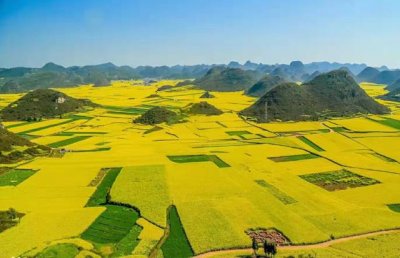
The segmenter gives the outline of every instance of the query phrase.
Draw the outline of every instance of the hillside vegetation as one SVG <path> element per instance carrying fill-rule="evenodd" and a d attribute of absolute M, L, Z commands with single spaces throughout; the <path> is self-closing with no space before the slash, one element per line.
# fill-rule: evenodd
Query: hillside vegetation
<path fill-rule="evenodd" d="M 379 75 L 380 71 L 378 69 L 371 67 L 367 67 L 357 75 L 358 79 L 363 82 L 370 82 L 374 81 L 375 77 L 377 77 Z"/>
<path fill-rule="evenodd" d="M 262 78 L 262 79 L 252 86 L 247 90 L 246 91 L 246 95 L 252 96 L 255 97 L 260 97 L 276 86 L 280 84 L 285 82 L 286 81 L 282 78 L 278 76 L 268 75 Z"/>
<path fill-rule="evenodd" d="M 254 104 L 241 112 L 242 115 L 256 118 L 258 121 L 263 122 L 275 120 L 281 120 L 285 121 L 292 120 L 316 120 L 329 117 L 349 116 L 360 113 L 383 114 L 390 112 L 388 108 L 378 103 L 366 94 L 346 71 L 342 70 L 337 70 L 324 74 L 320 75 L 311 81 L 300 86 L 293 83 L 285 83 L 278 86 L 268 92 Z"/>
<path fill-rule="evenodd" d="M 400 87 L 398 88 L 397 88 L 382 96 L 381 97 L 382 99 L 394 101 L 400 101 Z"/>
<path fill-rule="evenodd" d="M 205 101 L 202 101 L 202 102 L 191 104 L 188 109 L 188 112 L 191 114 L 214 115 L 219 115 L 223 113 L 223 112 L 214 106 Z"/>
<path fill-rule="evenodd" d="M 134 119 L 134 123 L 137 123 L 151 125 L 158 124 L 166 122 L 167 123 L 171 123 L 177 120 L 178 116 L 175 112 L 171 111 L 166 108 L 162 107 L 153 107 L 140 116 L 138 118 Z"/>
<path fill-rule="evenodd" d="M 35 144 L 26 139 L 11 132 L 7 130 L 0 125 L 0 163 L 12 163 L 27 159 L 30 159 L 36 156 L 45 155 L 49 152 L 49 148 L 45 146 Z"/>
<path fill-rule="evenodd" d="M 33 121 L 40 120 L 43 118 L 50 118 L 77 111 L 82 110 L 87 106 L 95 106 L 95 104 L 88 100 L 78 99 L 70 97 L 63 93 L 50 89 L 38 89 L 28 93 L 16 101 L 10 104 L 2 110 L 0 112 L 1 120 L 6 121 L 22 120 Z"/>
<path fill-rule="evenodd" d="M 214 67 L 207 72 L 203 77 L 198 79 L 193 82 L 193 84 L 202 89 L 209 91 L 219 91 L 223 92 L 230 91 L 239 91 L 244 90 L 250 87 L 259 79 L 260 76 L 261 75 L 253 71 L 243 70 L 238 68 L 234 68 Z"/>
<path fill-rule="evenodd" d="M 392 91 L 397 90 L 395 89 L 400 89 L 400 77 L 398 80 L 386 87 L 387 90 Z"/>

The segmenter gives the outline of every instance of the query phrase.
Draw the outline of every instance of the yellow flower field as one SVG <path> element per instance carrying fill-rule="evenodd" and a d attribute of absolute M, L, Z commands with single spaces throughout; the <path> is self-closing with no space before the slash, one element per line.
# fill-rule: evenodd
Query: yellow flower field
<path fill-rule="evenodd" d="M 70 118 L 52 119 L 31 123 L 7 122 L 10 131 L 34 138 L 34 143 L 59 147 L 67 151 L 58 157 L 41 157 L 20 165 L 18 169 L 31 169 L 37 172 L 19 184 L 0 186 L 0 210 L 15 209 L 26 214 L 18 225 L 0 233 L 0 247 L 7 257 L 16 256 L 73 238 L 83 242 L 81 235 L 106 208 L 100 206 L 86 207 L 101 181 L 100 171 L 105 168 L 122 168 L 108 192 L 108 200 L 138 209 L 141 217 L 135 222 L 141 229 L 137 237 L 138 243 L 133 250 L 129 250 L 131 257 L 145 257 L 161 238 L 167 225 L 167 208 L 172 205 L 176 206 L 180 222 L 195 254 L 216 250 L 251 246 L 251 240 L 245 231 L 251 228 L 273 228 L 279 231 L 293 244 L 313 243 L 355 234 L 400 227 L 400 213 L 388 208 L 388 204 L 400 203 L 400 151 L 400 131 L 395 124 L 400 122 L 399 108 L 391 102 L 381 101 L 393 109 L 392 115 L 331 119 L 327 121 L 271 123 L 258 124 L 244 120 L 235 113 L 252 104 L 256 99 L 245 95 L 241 92 L 215 93 L 215 99 L 200 99 L 204 91 L 189 86 L 179 87 L 174 85 L 180 81 L 164 80 L 145 86 L 143 81 L 114 81 L 110 87 L 83 86 L 57 89 L 76 98 L 87 98 L 101 106 L 75 115 L 86 116 L 64 123 Z M 178 113 L 188 105 L 205 100 L 225 112 L 220 116 L 184 115 L 182 123 L 153 126 L 136 124 L 132 120 L 153 106 L 165 106 Z M 358 255 L 376 255 L 368 248 L 369 240 L 360 239 L 316 251 L 322 257 L 339 257 L 349 249 Z M 331 190 L 327 186 L 326 175 L 333 177 L 341 171 L 352 175 L 337 183 L 343 188 Z M 78 257 L 95 256 L 113 249 L 106 244 L 103 251 L 94 244 L 83 248 Z M 380 95 L 385 91 L 382 85 L 361 84 L 371 97 Z M 0 100 L 0 108 L 16 99 L 18 95 L 3 95 Z M 303 254 L 301 251 L 286 251 L 279 255 Z M 173 85 L 172 89 L 157 91 L 163 85 Z M 386 241 L 396 241 L 397 237 L 387 236 Z M 157 93 L 153 99 L 147 97 Z"/>

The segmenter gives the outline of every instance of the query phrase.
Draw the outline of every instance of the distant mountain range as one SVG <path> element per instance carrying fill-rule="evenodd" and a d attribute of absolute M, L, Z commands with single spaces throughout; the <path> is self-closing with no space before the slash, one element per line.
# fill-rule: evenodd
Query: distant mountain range
<path fill-rule="evenodd" d="M 275 64 L 271 65 L 247 61 L 244 65 L 237 62 L 231 62 L 226 65 L 219 65 L 215 64 L 209 65 L 202 64 L 196 65 L 152 66 L 139 66 L 135 68 L 128 66 L 117 66 L 111 63 L 95 65 L 65 67 L 51 62 L 46 64 L 40 68 L 17 67 L 13 68 L 0 68 L 0 93 L 22 92 L 39 88 L 66 87 L 82 84 L 93 84 L 96 86 L 105 86 L 109 85 L 111 80 L 123 80 L 148 78 L 161 79 L 200 79 L 212 69 L 216 67 L 221 67 L 251 71 L 253 74 L 261 77 L 267 74 L 278 76 L 287 81 L 299 81 L 303 82 L 311 80 L 318 74 L 341 68 L 347 70 L 356 75 L 368 68 L 365 64 L 332 63 L 326 62 L 316 62 L 305 64 L 299 61 L 294 61 L 289 64 Z M 389 84 L 400 78 L 400 70 L 388 70 L 387 67 L 383 66 L 378 68 L 374 68 L 375 74 L 362 77 L 362 80 L 367 79 L 373 82 Z"/>

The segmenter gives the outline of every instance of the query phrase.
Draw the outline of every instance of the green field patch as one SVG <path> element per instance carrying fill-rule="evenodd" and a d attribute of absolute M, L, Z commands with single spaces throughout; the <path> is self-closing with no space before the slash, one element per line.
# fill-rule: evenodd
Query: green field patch
<path fill-rule="evenodd" d="M 15 186 L 26 180 L 36 172 L 35 170 L 25 169 L 11 169 L 4 171 L 0 172 L 0 187 L 3 186 Z"/>
<path fill-rule="evenodd" d="M 119 257 L 132 254 L 133 251 L 139 243 L 140 241 L 139 237 L 141 230 L 142 232 L 142 227 L 136 224 L 135 224 L 126 236 L 119 241 L 116 245 L 114 249 L 115 250 L 112 256 L 113 257 Z"/>
<path fill-rule="evenodd" d="M 318 151 L 324 151 L 324 149 L 323 149 L 319 146 L 307 138 L 308 137 L 302 136 L 298 136 L 297 138 L 309 146 Z"/>
<path fill-rule="evenodd" d="M 69 132 L 60 132 L 53 135 L 57 136 L 74 136 L 74 134 Z"/>
<path fill-rule="evenodd" d="M 48 145 L 49 147 L 54 148 L 58 148 L 73 144 L 74 143 L 81 141 L 82 141 L 91 137 L 92 136 L 76 136 L 71 138 L 59 141 L 49 144 Z"/>
<path fill-rule="evenodd" d="M 170 160 L 176 163 L 182 163 L 201 162 L 205 162 L 210 161 L 212 162 L 220 168 L 229 167 L 231 166 L 222 160 L 216 155 L 209 155 L 201 154 L 199 155 L 185 155 L 167 156 L 169 160 Z"/>
<path fill-rule="evenodd" d="M 318 132 L 325 133 L 329 133 L 330 131 L 330 129 L 324 128 L 325 129 L 321 129 L 315 130 Z"/>
<path fill-rule="evenodd" d="M 83 239 L 102 244 L 113 243 L 118 243 L 128 235 L 135 224 L 139 216 L 139 214 L 135 211 L 133 209 L 121 206 L 111 205 L 106 205 L 106 210 L 83 232 L 81 236 Z"/>
<path fill-rule="evenodd" d="M 161 247 L 161 249 L 165 258 L 184 258 L 193 257 L 194 253 L 187 237 L 179 216 L 178 212 L 175 206 L 171 206 L 168 211 L 168 220 L 169 234 L 166 240 Z"/>
<path fill-rule="evenodd" d="M 150 109 L 158 106 L 159 105 L 154 105 L 144 104 L 139 107 L 146 109 Z M 180 109 L 179 107 L 170 105 L 162 105 L 163 107 L 174 110 L 176 111 Z M 159 101 L 162 102 L 164 101 Z"/>
<path fill-rule="evenodd" d="M 102 141 L 102 142 L 97 143 L 94 145 L 101 146 L 109 143 L 111 142 L 106 142 Z"/>
<path fill-rule="evenodd" d="M 386 117 L 382 117 L 382 120 L 378 120 L 371 118 L 368 117 L 369 120 L 373 121 L 378 123 L 395 129 L 400 130 L 400 121 L 395 119 Z"/>
<path fill-rule="evenodd" d="M 36 257 L 34 258 L 75 258 L 78 254 L 80 251 L 80 247 L 79 249 L 76 245 L 69 243 L 60 243 L 62 244 L 58 244 L 50 246 L 46 248 L 38 254 L 34 256 Z"/>
<path fill-rule="evenodd" d="M 53 127 L 54 127 L 70 123 L 78 119 L 69 119 L 65 121 L 64 121 L 54 124 L 49 125 L 36 128 L 35 128 L 28 130 L 17 133 L 18 135 L 31 134 L 31 133 L 39 131 Z"/>
<path fill-rule="evenodd" d="M 106 172 L 101 172 L 95 177 L 99 176 L 99 174 L 104 173 L 106 175 L 101 175 L 101 183 L 98 185 L 96 190 L 90 198 L 85 206 L 89 207 L 102 205 L 107 203 L 107 196 L 115 180 L 119 174 L 122 168 L 120 167 L 116 167 L 118 168 L 102 168 L 101 170 L 105 171 Z"/>
<path fill-rule="evenodd" d="M 389 209 L 395 212 L 396 212 L 400 213 L 400 203 L 395 203 L 397 204 L 389 204 L 387 205 Z"/>
<path fill-rule="evenodd" d="M 0 211 L 0 233 L 12 227 L 16 226 L 19 222 L 20 220 L 25 214 L 17 212 L 17 211 L 11 208 L 8 210 L 4 211 Z"/>
<path fill-rule="evenodd" d="M 113 257 L 118 257 L 130 255 L 139 243 L 140 241 L 138 238 L 142 229 L 139 225 L 135 224 L 126 236 L 117 243 L 114 249 L 115 250 L 112 256 Z"/>
<path fill-rule="evenodd" d="M 230 167 L 230 165 L 226 163 L 216 155 L 208 155 L 210 161 L 214 162 L 214 164 L 216 164 L 219 168 Z"/>
<path fill-rule="evenodd" d="M 39 138 L 40 136 L 31 135 L 25 134 L 20 134 L 18 135 L 28 140 L 32 140 L 36 138 Z"/>
<path fill-rule="evenodd" d="M 108 114 L 113 114 L 126 115 L 130 116 L 135 115 L 139 115 L 144 113 L 146 111 L 140 112 L 135 112 L 119 111 L 107 111 Z"/>
<path fill-rule="evenodd" d="M 89 120 L 93 118 L 94 117 L 83 115 L 72 114 L 72 115 L 65 116 L 67 117 L 65 118 L 76 120 L 81 120 L 81 119 L 85 120 Z"/>
<path fill-rule="evenodd" d="M 70 131 L 66 132 L 61 132 L 54 135 L 61 136 L 66 136 L 83 135 L 103 135 L 108 133 L 106 132 L 77 132 Z"/>
<path fill-rule="evenodd" d="M 116 114 L 134 115 L 138 115 L 142 114 L 147 111 L 148 108 L 146 107 L 127 107 L 109 106 L 104 106 L 102 107 L 108 110 L 107 113 Z"/>
<path fill-rule="evenodd" d="M 83 150 L 75 150 L 71 152 L 78 153 L 94 152 L 99 152 L 112 150 L 111 149 L 111 147 L 104 147 L 100 148 L 91 149 Z"/>
<path fill-rule="evenodd" d="M 283 192 L 274 186 L 270 184 L 264 180 L 255 180 L 256 183 L 261 186 L 267 189 L 269 193 L 271 193 L 273 196 L 286 205 L 288 204 L 292 204 L 297 202 L 297 200 Z"/>
<path fill-rule="evenodd" d="M 295 161 L 313 159 L 318 158 L 320 157 L 314 154 L 309 153 L 305 154 L 302 154 L 286 156 L 270 157 L 267 158 L 275 162 L 286 162 Z"/>
<path fill-rule="evenodd" d="M 140 215 L 138 211 L 127 205 L 109 202 L 109 193 L 114 182 L 122 168 L 102 168 L 97 175 L 88 186 L 98 186 L 86 205 L 87 206 L 103 206 L 107 208 L 81 235 L 82 238 L 100 245 L 100 247 L 107 244 L 112 244 L 112 255 L 109 257 L 119 257 L 131 254 L 140 241 L 138 237 L 142 229 L 136 222 Z"/>
<path fill-rule="evenodd" d="M 256 145 L 261 143 L 247 142 L 239 141 L 232 139 L 234 141 L 223 141 L 219 142 L 217 141 L 214 143 L 201 144 L 191 147 L 195 149 L 200 148 L 222 148 L 234 146 Z"/>
<path fill-rule="evenodd" d="M 78 134 L 84 134 L 99 135 L 103 135 L 108 133 L 106 132 L 76 132 L 70 131 L 67 133 Z"/>
<path fill-rule="evenodd" d="M 329 133 L 330 131 L 330 129 L 326 129 L 328 128 L 324 129 L 311 130 L 293 131 L 283 131 L 275 132 L 275 133 L 286 136 L 290 136 L 302 134 L 310 134 L 325 133 Z"/>
<path fill-rule="evenodd" d="M 385 118 L 382 120 L 373 120 L 387 126 L 391 127 L 395 129 L 400 130 L 400 121 L 392 118 L 383 117 Z"/>
<path fill-rule="evenodd" d="M 179 155 L 177 156 L 166 156 L 172 161 L 178 163 L 183 163 L 198 162 L 202 162 L 209 161 L 208 155 Z"/>
<path fill-rule="evenodd" d="M 252 134 L 249 132 L 244 130 L 242 131 L 226 131 L 227 134 L 233 136 L 239 136 L 247 134 Z"/>
<path fill-rule="evenodd" d="M 30 124 L 35 123 L 39 123 L 37 122 L 29 122 L 25 121 L 27 122 L 22 122 L 15 124 L 7 126 L 5 127 L 8 129 L 14 128 Z"/>
<path fill-rule="evenodd" d="M 243 130 L 241 131 L 228 131 L 224 132 L 231 136 L 237 136 L 241 138 L 242 139 L 247 139 L 244 136 L 244 135 L 251 134 L 250 132 Z"/>
<path fill-rule="evenodd" d="M 301 175 L 299 177 L 328 191 L 343 190 L 349 188 L 353 188 L 372 185 L 380 183 L 380 182 L 372 178 L 366 177 L 352 172 L 345 169 L 342 170 L 326 172 Z"/>
<path fill-rule="evenodd" d="M 341 133 L 342 132 L 346 132 L 351 131 L 344 127 L 331 127 L 331 129 L 335 132 Z"/>
<path fill-rule="evenodd" d="M 62 125 L 67 124 L 73 122 L 77 120 L 88 120 L 92 118 L 92 117 L 85 116 L 81 115 L 71 115 L 67 117 L 68 119 L 68 120 L 60 122 L 61 123 L 52 124 L 45 126 L 40 127 L 20 132 L 17 134 L 20 135 L 29 134 L 35 132 L 53 127 Z"/>

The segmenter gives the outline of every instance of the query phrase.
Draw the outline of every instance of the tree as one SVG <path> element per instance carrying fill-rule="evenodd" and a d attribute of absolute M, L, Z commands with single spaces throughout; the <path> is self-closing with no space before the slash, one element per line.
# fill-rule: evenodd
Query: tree
<path fill-rule="evenodd" d="M 275 256 L 277 252 L 277 248 L 276 243 L 272 243 L 271 250 L 272 257 L 274 257 Z"/>
<path fill-rule="evenodd" d="M 263 247 L 265 255 L 269 256 L 268 255 L 268 241 L 266 240 L 264 240 Z"/>
<path fill-rule="evenodd" d="M 254 237 L 252 240 L 252 248 L 254 252 L 254 254 L 257 258 L 258 243 L 256 239 Z"/>
<path fill-rule="evenodd" d="M 8 213 L 9 219 L 14 220 L 17 218 L 17 213 L 15 209 L 13 208 L 9 208 Z"/>
<path fill-rule="evenodd" d="M 273 256 L 272 257 L 277 253 L 277 248 L 275 243 L 273 242 L 268 242 L 266 239 L 264 242 L 263 248 L 264 246 L 264 252 L 267 257 Z"/>

